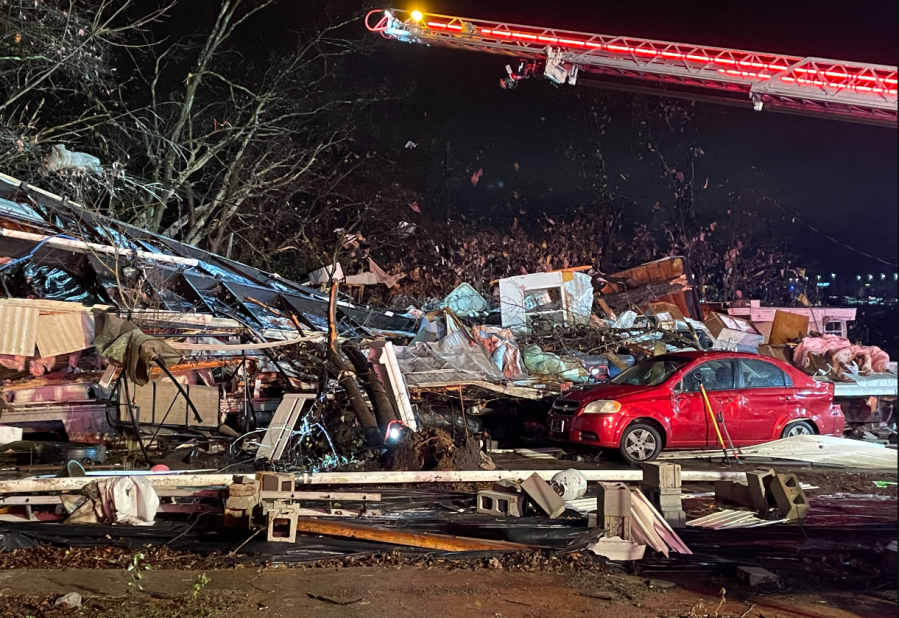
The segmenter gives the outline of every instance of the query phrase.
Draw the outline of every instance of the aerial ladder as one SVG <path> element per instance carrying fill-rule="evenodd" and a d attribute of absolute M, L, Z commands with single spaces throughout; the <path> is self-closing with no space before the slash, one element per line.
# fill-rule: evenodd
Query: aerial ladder
<path fill-rule="evenodd" d="M 651 92 L 749 105 L 758 111 L 765 109 L 823 116 L 895 128 L 897 124 L 897 67 L 892 66 L 755 52 L 618 36 L 601 35 L 392 9 L 377 9 L 366 15 L 366 28 L 396 41 L 453 48 L 514 57 L 499 81 L 502 88 L 515 88 L 520 80 L 540 76 L 558 84 L 576 84 L 581 76 L 596 76 L 608 86 L 645 92 L 647 82 Z"/>

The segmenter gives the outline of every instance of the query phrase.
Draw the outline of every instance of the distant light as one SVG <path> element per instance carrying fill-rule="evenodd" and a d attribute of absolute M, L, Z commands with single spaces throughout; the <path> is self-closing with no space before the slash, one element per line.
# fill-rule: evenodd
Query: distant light
<path fill-rule="evenodd" d="M 859 275 L 856 276 L 857 281 L 859 281 L 863 278 Z"/>
<path fill-rule="evenodd" d="M 881 274 L 880 276 L 881 280 L 885 280 L 886 279 L 886 275 L 885 274 Z"/>
<path fill-rule="evenodd" d="M 418 10 L 413 10 L 411 13 L 411 17 L 414 21 L 418 22 L 422 21 L 424 16 L 422 12 Z"/>
<path fill-rule="evenodd" d="M 821 275 L 816 275 L 817 279 L 818 280 L 820 281 L 822 277 Z"/>
<path fill-rule="evenodd" d="M 831 273 L 831 279 L 835 279 L 836 278 L 836 274 L 835 273 Z"/>
<path fill-rule="evenodd" d="M 894 281 L 897 280 L 899 280 L 899 274 L 895 273 L 894 274 Z"/>
<path fill-rule="evenodd" d="M 869 281 L 872 280 L 873 280 L 873 275 L 869 274 L 867 276 Z"/>

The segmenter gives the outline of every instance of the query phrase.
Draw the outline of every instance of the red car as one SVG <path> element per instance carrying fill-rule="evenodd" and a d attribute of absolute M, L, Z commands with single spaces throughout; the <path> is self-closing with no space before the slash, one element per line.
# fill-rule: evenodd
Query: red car
<path fill-rule="evenodd" d="M 809 434 L 842 435 L 845 420 L 839 406 L 833 404 L 834 387 L 832 383 L 818 382 L 794 367 L 772 358 L 737 352 L 684 352 L 657 356 L 634 365 L 605 384 L 569 391 L 556 401 L 547 416 L 552 439 L 618 450 L 631 464 L 652 461 L 664 449 L 690 449 L 719 448 L 716 435 L 698 385 L 704 384 L 713 412 L 721 415 L 734 446 L 748 446 L 791 436 Z"/>

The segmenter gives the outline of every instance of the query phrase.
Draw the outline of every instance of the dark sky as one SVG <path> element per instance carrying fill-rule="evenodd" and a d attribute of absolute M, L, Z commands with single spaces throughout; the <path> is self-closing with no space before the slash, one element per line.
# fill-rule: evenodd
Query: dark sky
<path fill-rule="evenodd" d="M 371 79 L 388 79 L 415 89 L 397 109 L 403 123 L 391 138 L 401 145 L 410 139 L 423 145 L 400 162 L 417 170 L 429 169 L 426 189 L 434 196 L 440 191 L 443 144 L 449 139 L 453 153 L 462 160 L 458 174 L 482 167 L 485 174 L 477 187 L 459 190 L 460 210 L 486 215 L 496 199 L 495 186 L 512 181 L 512 163 L 519 163 L 521 180 L 540 186 L 538 211 L 557 212 L 576 202 L 563 150 L 580 136 L 572 114 L 578 108 L 576 86 L 557 87 L 543 80 L 528 80 L 512 91 L 502 91 L 497 84 L 508 58 L 391 42 L 371 59 Z M 897 257 L 897 130 L 832 120 L 754 111 L 707 103 L 696 103 L 697 144 L 706 152 L 699 174 L 709 177 L 712 188 L 754 179 L 778 194 L 784 206 L 844 243 L 895 264 Z M 897 2 L 867 0 L 850 3 L 756 1 L 751 3 L 630 1 L 626 2 L 529 1 L 429 0 L 421 4 L 399 6 L 446 14 L 606 34 L 624 35 L 724 47 L 897 65 Z M 891 272 L 895 270 L 848 250 L 799 225 L 780 221 L 794 241 L 794 248 L 826 270 L 848 275 L 858 272 Z M 630 95 L 602 89 L 598 92 L 613 117 L 605 147 L 613 170 L 636 171 Z M 630 186 L 640 208 L 637 218 L 664 194 L 657 184 L 649 181 Z M 724 191 L 706 193 L 703 205 L 710 217 L 724 205 Z"/>

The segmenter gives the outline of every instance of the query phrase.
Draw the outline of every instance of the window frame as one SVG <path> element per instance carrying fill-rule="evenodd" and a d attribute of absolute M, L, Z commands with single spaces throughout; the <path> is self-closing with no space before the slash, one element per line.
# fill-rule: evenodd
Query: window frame
<path fill-rule="evenodd" d="M 750 359 L 742 358 L 739 359 L 740 366 L 739 377 L 739 382 L 740 386 L 738 388 L 742 390 L 755 389 L 793 388 L 793 382 L 790 374 L 775 363 L 767 361 L 760 357 L 759 359 L 754 358 Z M 772 367 L 781 372 L 784 377 L 784 385 L 776 386 L 746 386 L 744 378 L 743 363 L 758 362 Z"/>
<path fill-rule="evenodd" d="M 706 388 L 706 392 L 722 392 L 730 390 L 738 390 L 742 387 L 738 384 L 742 382 L 742 378 L 737 376 L 742 376 L 742 372 L 737 372 L 737 364 L 734 362 L 740 360 L 735 358 L 725 358 L 723 359 L 718 359 L 704 360 L 693 367 L 686 370 L 677 385 L 676 389 L 676 393 L 681 394 L 700 393 L 700 390 L 688 391 L 684 389 L 684 384 L 687 377 L 695 371 L 700 369 L 704 365 L 715 363 L 720 363 L 724 362 L 729 363 L 734 374 L 734 383 L 732 387 L 721 389 L 713 389 Z"/>

